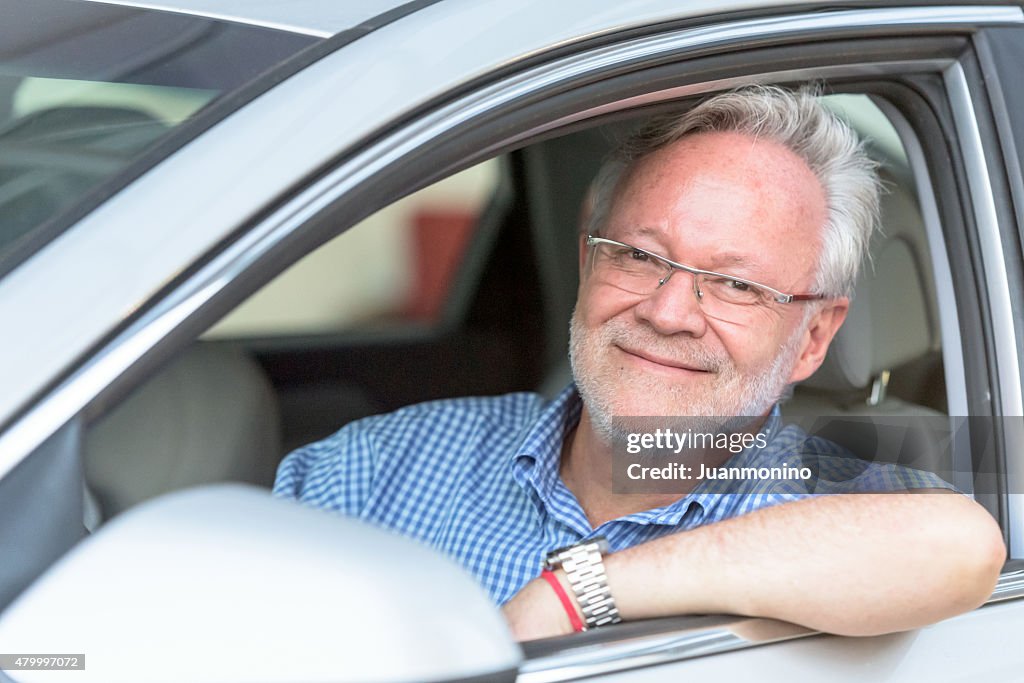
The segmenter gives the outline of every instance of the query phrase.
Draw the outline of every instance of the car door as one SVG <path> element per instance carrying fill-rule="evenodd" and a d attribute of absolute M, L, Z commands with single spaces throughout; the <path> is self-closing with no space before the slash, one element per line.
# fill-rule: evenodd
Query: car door
<path fill-rule="evenodd" d="M 973 480 L 973 495 L 999 519 L 1010 543 L 1011 562 L 991 605 L 917 632 L 863 639 L 814 635 L 792 625 L 725 617 L 690 617 L 646 623 L 527 645 L 520 680 L 567 680 L 587 676 L 640 680 L 685 675 L 749 676 L 827 675 L 835 680 L 949 678 L 979 674 L 1010 678 L 1017 661 L 1001 637 L 1020 614 L 1021 583 L 1012 560 L 1020 556 L 1019 468 L 1013 454 L 1021 452 L 1021 231 L 1020 116 L 1010 79 L 1024 20 L 1019 6 L 927 6 L 809 11 L 799 6 L 686 8 L 651 0 L 593 15 L 584 3 L 535 4 L 442 2 L 425 7 L 332 52 L 229 117 L 74 227 L 75 234 L 99 236 L 147 217 L 156 249 L 182 225 L 205 238 L 161 259 L 124 299 L 109 302 L 108 315 L 90 334 L 91 350 L 76 363 L 36 384 L 25 380 L 0 443 L 8 468 L 41 452 L 85 411 L 102 412 L 104 402 L 118 396 L 282 269 L 379 206 L 492 155 L 619 116 L 745 83 L 825 81 L 834 90 L 871 95 L 901 133 L 930 232 L 933 257 L 945 263 L 952 280 L 939 293 L 949 414 L 987 420 L 994 437 L 953 454 Z M 12 282 L 27 292 L 33 268 L 57 268 L 76 259 L 70 237 Z M 430 26 L 471 36 L 469 49 L 446 49 L 428 36 Z M 545 305 L 563 314 L 572 301 L 564 285 Z M 953 645 L 979 654 L 971 662 L 949 660 Z M 207 165 L 216 181 L 194 175 L 196 164 Z M 555 15 L 540 28 L 535 19 L 545 10 Z"/>

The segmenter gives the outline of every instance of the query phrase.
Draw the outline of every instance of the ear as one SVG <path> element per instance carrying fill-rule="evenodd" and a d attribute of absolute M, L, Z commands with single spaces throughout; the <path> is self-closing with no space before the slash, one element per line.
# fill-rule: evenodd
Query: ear
<path fill-rule="evenodd" d="M 802 381 L 814 373 L 820 366 L 824 360 L 831 342 L 847 315 L 849 308 L 849 300 L 846 296 L 827 301 L 817 313 L 813 315 L 803 336 L 801 351 L 790 377 L 789 383 L 794 383 Z"/>

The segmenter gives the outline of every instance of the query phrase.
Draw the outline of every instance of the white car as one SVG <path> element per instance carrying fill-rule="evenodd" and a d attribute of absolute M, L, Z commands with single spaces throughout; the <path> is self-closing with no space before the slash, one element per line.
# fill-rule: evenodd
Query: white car
<path fill-rule="evenodd" d="M 1024 611 L 1024 107 L 1024 11 L 1019 3 L 891 3 L 466 0 L 177 0 L 0 0 L 0 592 L 0 681 L 297 681 L 646 680 L 1017 681 L 1024 664 L 1017 642 Z M 916 631 L 869 638 L 838 637 L 771 620 L 711 615 L 643 621 L 519 645 L 477 582 L 440 554 L 366 524 L 271 498 L 268 490 L 283 454 L 362 416 L 433 398 L 524 390 L 555 391 L 568 380 L 564 351 L 576 284 L 576 226 L 591 179 L 612 138 L 644 116 L 744 83 L 821 84 L 827 102 L 869 138 L 887 184 L 881 237 L 848 322 L 826 364 L 783 409 L 795 419 L 846 416 L 882 441 L 887 419 L 914 417 L 956 425 L 935 468 L 999 519 L 1010 553 L 992 600 L 979 609 Z M 889 454 L 902 462 L 915 454 L 899 446 Z"/>

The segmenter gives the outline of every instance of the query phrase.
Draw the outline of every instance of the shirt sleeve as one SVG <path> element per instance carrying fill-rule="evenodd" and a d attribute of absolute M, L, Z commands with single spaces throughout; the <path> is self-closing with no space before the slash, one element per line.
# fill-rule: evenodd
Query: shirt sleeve
<path fill-rule="evenodd" d="M 354 516 L 358 515 L 369 498 L 377 462 L 376 451 L 369 426 L 370 419 L 350 423 L 331 437 L 295 450 L 284 459 L 278 469 L 273 491 L 273 496 L 292 499 L 311 505 Z"/>

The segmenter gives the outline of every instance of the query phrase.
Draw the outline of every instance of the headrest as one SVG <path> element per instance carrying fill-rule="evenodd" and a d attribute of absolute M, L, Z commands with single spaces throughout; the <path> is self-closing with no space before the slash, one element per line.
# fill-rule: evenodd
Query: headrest
<path fill-rule="evenodd" d="M 933 333 L 930 288 L 931 273 L 923 227 L 914 207 L 903 197 L 889 195 L 882 202 L 888 233 L 874 242 L 871 249 L 873 266 L 864 266 L 846 320 L 830 347 L 822 365 L 804 384 L 816 389 L 845 392 L 863 389 L 884 370 L 891 370 L 925 354 L 934 348 L 933 341 L 938 335 Z M 908 225 L 920 227 L 920 234 L 915 234 Z M 912 217 L 904 212 L 912 208 Z M 891 216 L 898 211 L 902 216 Z M 900 222 L 889 222 L 895 217 Z"/>

